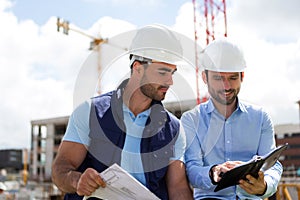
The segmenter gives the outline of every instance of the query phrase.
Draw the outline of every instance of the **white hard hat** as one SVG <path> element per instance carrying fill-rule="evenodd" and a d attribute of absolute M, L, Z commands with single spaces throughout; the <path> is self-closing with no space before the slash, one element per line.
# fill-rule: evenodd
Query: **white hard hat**
<path fill-rule="evenodd" d="M 0 182 L 0 190 L 4 190 L 3 191 L 7 190 L 7 188 L 4 183 Z"/>
<path fill-rule="evenodd" d="M 225 39 L 221 39 L 215 40 L 208 45 L 201 53 L 200 58 L 200 62 L 206 71 L 207 70 L 221 72 L 243 72 L 246 67 L 246 63 L 243 54 L 242 50 L 235 44 L 227 39 L 223 38 Z"/>
<path fill-rule="evenodd" d="M 167 27 L 159 24 L 154 25 L 149 25 L 142 28 L 138 30 L 135 36 L 132 41 L 129 51 L 130 54 L 135 55 L 131 60 L 131 65 L 133 61 L 134 63 L 134 59 L 141 59 L 145 58 L 149 59 L 153 61 L 163 62 L 176 65 L 182 63 L 182 49 L 181 44 L 177 36 L 177 33 L 171 30 Z"/>

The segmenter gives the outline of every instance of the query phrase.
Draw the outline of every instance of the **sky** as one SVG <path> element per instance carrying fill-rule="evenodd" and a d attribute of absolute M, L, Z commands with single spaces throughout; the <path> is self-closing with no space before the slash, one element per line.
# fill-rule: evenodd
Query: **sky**
<path fill-rule="evenodd" d="M 0 149 L 11 148 L 30 148 L 31 120 L 44 119 L 70 115 L 74 107 L 74 93 L 81 70 L 95 60 L 94 54 L 89 49 L 91 39 L 75 31 L 70 31 L 69 36 L 57 31 L 56 22 L 58 16 L 63 20 L 68 20 L 72 29 L 83 32 L 89 36 L 107 38 L 111 38 L 126 31 L 133 30 L 148 24 L 157 23 L 169 26 L 190 38 L 194 39 L 194 29 L 193 6 L 192 1 L 176 0 L 150 0 L 146 1 L 136 0 L 55 0 L 50 1 L 28 0 L 0 0 L 0 89 L 1 93 L 0 106 Z M 228 37 L 238 42 L 243 48 L 247 64 L 245 75 L 240 94 L 240 98 L 254 104 L 264 107 L 270 114 L 275 125 L 291 123 L 299 123 L 299 108 L 296 101 L 300 100 L 300 16 L 299 10 L 300 0 L 253 0 L 249 1 L 237 0 L 227 0 L 227 25 Z M 196 8 L 197 19 L 196 28 L 198 34 L 198 42 L 201 46 L 205 46 L 205 23 L 203 11 L 203 0 L 198 0 Z M 217 12 L 216 19 L 216 36 L 220 38 L 224 31 L 223 15 Z M 111 72 L 107 71 L 107 77 L 117 77 L 118 70 Z M 200 94 L 205 94 L 205 89 L 200 88 Z"/>

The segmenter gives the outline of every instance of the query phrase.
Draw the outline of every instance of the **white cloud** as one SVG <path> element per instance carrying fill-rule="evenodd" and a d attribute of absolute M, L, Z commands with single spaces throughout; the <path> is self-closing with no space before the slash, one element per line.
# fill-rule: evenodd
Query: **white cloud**
<path fill-rule="evenodd" d="M 89 30 L 89 31 L 94 37 L 101 38 L 109 38 L 114 36 L 120 33 L 136 29 L 137 27 L 134 25 L 128 22 L 124 21 L 120 19 L 115 19 L 111 17 L 107 16 L 103 17 L 102 17 L 96 22 L 95 22 Z"/>
<path fill-rule="evenodd" d="M 270 0 L 258 1 L 234 1 L 228 11 L 228 24 L 229 36 L 238 41 L 243 47 L 247 61 L 248 67 L 246 71 L 245 78 L 241 94 L 243 98 L 264 107 L 270 112 L 275 124 L 284 123 L 299 123 L 298 108 L 295 102 L 300 99 L 300 95 L 299 91 L 300 81 L 299 77 L 300 71 L 300 61 L 299 56 L 300 52 L 299 45 L 300 37 L 299 16 L 294 7 L 300 2 L 296 1 L 287 2 L 277 1 L 268 1 Z"/>
<path fill-rule="evenodd" d="M 175 25 L 173 26 L 174 30 L 178 31 L 178 32 L 183 34 L 187 36 L 192 39 L 194 39 L 194 22 L 193 20 L 194 16 L 192 10 L 193 12 L 193 5 L 190 1 L 189 3 L 186 3 L 181 6 L 177 16 Z"/>
<path fill-rule="evenodd" d="M 244 28 L 249 28 L 262 38 L 268 41 L 287 42 L 294 42 L 298 40 L 300 31 L 300 12 L 299 14 L 300 1 L 296 0 L 283 1 L 279 0 L 253 0 L 249 1 L 229 1 L 233 4 L 230 10 L 228 8 L 229 24 L 236 23 L 242 24 Z"/>
<path fill-rule="evenodd" d="M 132 6 L 136 7 L 139 6 L 140 8 L 146 6 L 144 7 L 149 7 L 155 6 L 153 7 L 160 5 L 164 5 L 164 2 L 160 0 L 149 0 L 145 1 L 135 0 L 84 0 L 85 2 L 96 3 L 101 4 L 99 5 L 104 5 L 111 4 L 115 6 Z"/>
<path fill-rule="evenodd" d="M 0 26 L 4 27 L 0 34 L 0 56 L 0 72 L 1 76 L 0 83 L 1 96 L 0 111 L 1 115 L 0 126 L 0 133 L 1 137 L 0 148 L 11 147 L 29 147 L 30 143 L 30 120 L 64 115 L 68 115 L 72 110 L 72 95 L 74 82 L 83 60 L 88 54 L 88 42 L 78 36 L 71 35 L 67 37 L 61 34 L 56 32 L 56 19 L 52 18 L 42 27 L 37 26 L 32 20 L 20 21 L 9 11 L 2 11 L 7 9 L 9 5 L 7 2 L 6 5 L 0 12 Z M 3 0 L 0 4 L 3 5 Z"/>
<path fill-rule="evenodd" d="M 0 88 L 1 92 L 0 109 L 0 147 L 30 147 L 30 120 L 69 115 L 73 108 L 73 91 L 77 76 L 86 59 L 91 54 L 88 50 L 91 39 L 71 31 L 68 36 L 56 32 L 56 18 L 52 17 L 42 26 L 38 26 L 33 20 L 20 21 L 9 9 L 12 5 L 11 1 L 0 0 L 0 24 L 2 28 L 0 34 Z M 300 85 L 300 39 L 299 14 L 297 10 L 299 3 L 295 0 L 291 4 L 283 1 L 259 0 L 251 1 L 232 1 L 228 3 L 228 34 L 243 46 L 248 64 L 241 93 L 241 98 L 263 106 L 269 111 L 275 123 L 298 123 L 298 107 L 295 102 L 300 99 L 299 89 Z M 96 22 L 87 32 L 98 38 L 100 29 L 102 37 L 112 37 L 120 32 L 137 28 L 133 24 L 109 17 L 103 17 Z M 173 28 L 193 39 L 193 12 L 191 3 L 184 3 L 178 13 Z M 205 40 L 203 34 L 199 40 Z M 204 16 L 197 12 L 199 18 Z M 79 28 L 71 24 L 69 25 L 74 28 Z"/>
<path fill-rule="evenodd" d="M 298 10 L 299 1 L 293 0 L 288 2 L 265 0 L 255 0 L 253 1 L 227 1 L 227 22 L 228 36 L 239 43 L 243 47 L 248 66 L 241 92 L 240 97 L 245 100 L 262 106 L 269 111 L 275 124 L 286 123 L 299 123 L 298 106 L 295 102 L 300 99 L 300 95 L 299 91 L 300 85 L 300 81 L 299 77 L 300 71 L 300 47 L 299 43 L 300 39 L 300 18 Z M 193 28 L 193 12 L 191 3 L 187 3 L 182 6 L 176 19 L 175 28 L 188 35 Z M 198 40 L 204 47 L 206 38 L 205 31 L 205 20 L 203 11 L 201 6 L 197 4 L 197 24 Z M 215 22 L 216 38 L 221 37 L 224 32 L 224 27 L 223 16 L 220 11 L 216 16 Z M 207 92 L 202 90 L 200 93 Z"/>
<path fill-rule="evenodd" d="M 0 102 L 0 111 L 1 115 L 0 124 L 0 137 L 5 139 L 0 140 L 0 148 L 21 147 L 30 147 L 30 121 L 32 120 L 69 115 L 73 109 L 73 92 L 78 74 L 86 60 L 91 53 L 88 49 L 92 39 L 76 31 L 80 31 L 90 33 L 96 37 L 100 30 L 102 36 L 109 37 L 120 32 L 126 30 L 134 29 L 136 27 L 130 23 L 108 17 L 104 17 L 94 24 L 90 30 L 82 30 L 70 23 L 70 28 L 75 31 L 69 31 L 69 36 L 57 32 L 56 21 L 56 17 L 50 17 L 48 21 L 42 26 L 38 26 L 34 21 L 30 20 L 21 21 L 8 10 L 13 5 L 6 1 L 0 1 L 0 26 L 5 28 L 0 33 L 0 67 L 0 72 L 1 76 L 0 83 L 0 88 L 2 95 Z M 19 138 L 15 141 L 13 138 Z"/>

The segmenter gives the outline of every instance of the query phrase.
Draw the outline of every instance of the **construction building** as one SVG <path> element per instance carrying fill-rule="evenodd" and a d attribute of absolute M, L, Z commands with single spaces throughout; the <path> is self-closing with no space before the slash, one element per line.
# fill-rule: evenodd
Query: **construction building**
<path fill-rule="evenodd" d="M 35 120 L 31 121 L 31 146 L 30 167 L 29 169 L 30 173 L 30 177 L 32 180 L 43 181 L 51 181 L 51 166 L 53 159 L 56 155 L 59 145 L 64 134 L 65 133 L 69 117 L 65 116 L 61 117 L 47 119 Z"/>
<path fill-rule="evenodd" d="M 59 145 L 67 127 L 69 116 L 68 116 L 36 120 L 31 121 L 31 139 L 30 160 L 28 164 L 29 176 L 30 180 L 45 181 L 51 181 L 51 165 L 53 160 L 56 155 Z M 300 124 L 282 124 L 275 126 L 275 133 L 277 145 L 288 143 L 290 147 L 282 153 L 281 162 L 285 168 L 283 176 L 290 177 L 300 176 L 299 172 L 300 172 Z M 10 172 L 15 172 L 24 169 L 24 150 L 16 149 L 8 149 L 4 150 L 0 150 L 0 160 L 4 162 L 0 162 L 0 169 L 4 168 Z M 167 104 L 166 107 L 170 107 L 170 110 L 177 116 L 181 116 L 182 112 L 195 106 L 195 102 L 188 102 L 187 106 L 181 107 L 182 111 L 176 110 L 173 104 Z"/>
<path fill-rule="evenodd" d="M 24 167 L 23 162 L 23 158 L 24 150 L 22 149 L 2 149 L 4 150 L 0 150 L 0 182 L 6 181 L 8 179 L 15 179 L 13 180 L 20 179 L 21 177 L 21 172 L 23 171 Z"/>
<path fill-rule="evenodd" d="M 28 181 L 35 181 L 41 184 L 48 184 L 43 188 L 48 188 L 47 191 L 50 191 L 53 186 L 51 182 L 51 165 L 57 153 L 58 147 L 65 132 L 68 124 L 69 116 L 68 116 L 36 120 L 31 121 L 31 146 L 28 167 Z M 282 153 L 280 160 L 284 167 L 283 177 L 282 181 L 288 183 L 298 183 L 300 175 L 300 157 L 299 153 L 300 149 L 300 124 L 283 124 L 275 126 L 275 134 L 277 145 L 288 143 L 290 147 Z M 10 167 L 21 171 L 25 167 L 24 162 L 24 150 L 0 150 L 0 158 L 11 162 L 9 166 L 3 162 L 6 165 L 0 167 L 6 169 Z M 165 104 L 166 107 L 179 118 L 183 112 L 192 108 L 196 105 L 196 101 L 188 101 L 188 102 L 180 104 L 180 110 L 175 108 L 179 105 L 172 103 Z M 281 194 L 282 192 L 277 193 Z"/>
<path fill-rule="evenodd" d="M 277 145 L 288 143 L 289 145 L 288 149 L 284 151 L 281 160 L 280 160 L 284 167 L 284 176 L 289 177 L 295 177 L 300 176 L 300 153 L 299 155 L 300 149 L 300 124 L 281 124 L 283 125 L 279 125 L 275 126 L 276 139 Z"/>
<path fill-rule="evenodd" d="M 0 150 L 0 169 L 4 168 L 9 172 L 13 173 L 18 172 L 23 169 L 23 155 L 22 157 L 23 151 L 20 149 L 2 149 L 4 150 Z"/>
<path fill-rule="evenodd" d="M 53 160 L 56 155 L 59 145 L 64 134 L 65 133 L 69 116 L 64 116 L 66 117 L 61 117 L 31 121 L 32 129 L 31 137 L 32 136 L 30 167 L 30 177 L 35 180 L 46 181 L 50 180 L 51 176 L 51 164 Z M 290 173 L 286 173 L 283 175 L 290 176 L 300 176 L 300 174 L 296 174 L 300 167 L 300 124 L 284 124 L 282 125 L 276 125 L 275 128 L 276 139 L 277 145 L 288 143 L 290 147 L 285 151 L 284 151 L 281 158 L 281 162 L 286 170 L 287 171 L 293 171 Z M 171 112 L 180 117 L 183 111 L 190 109 L 195 106 L 195 102 L 188 102 L 187 106 L 182 106 L 180 110 L 174 109 L 174 105 L 172 103 L 166 105 L 167 108 L 170 107 Z"/>

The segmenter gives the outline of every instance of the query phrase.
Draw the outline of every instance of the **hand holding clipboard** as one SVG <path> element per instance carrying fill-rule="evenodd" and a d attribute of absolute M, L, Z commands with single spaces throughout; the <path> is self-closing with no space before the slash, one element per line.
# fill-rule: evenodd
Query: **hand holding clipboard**
<path fill-rule="evenodd" d="M 218 183 L 217 181 L 217 186 L 214 191 L 216 192 L 225 188 L 235 185 L 237 185 L 239 180 L 244 179 L 246 179 L 246 175 L 250 174 L 254 177 L 258 178 L 258 174 L 259 170 L 264 171 L 268 169 L 274 165 L 279 158 L 282 152 L 283 151 L 288 148 L 288 144 L 287 144 L 280 146 L 264 156 L 257 156 L 249 161 L 230 170 L 223 174 L 221 179 Z"/>

